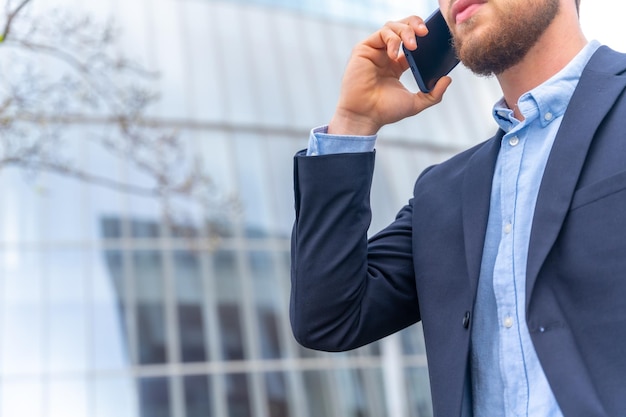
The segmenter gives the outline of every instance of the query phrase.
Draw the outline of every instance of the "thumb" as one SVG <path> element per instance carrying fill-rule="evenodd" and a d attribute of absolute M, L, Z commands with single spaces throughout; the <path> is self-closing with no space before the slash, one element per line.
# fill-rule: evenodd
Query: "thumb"
<path fill-rule="evenodd" d="M 420 111 L 437 104 L 441 102 L 444 94 L 452 82 L 452 79 L 448 76 L 444 76 L 438 80 L 434 88 L 428 93 L 420 92 L 416 94 L 416 105 Z"/>
<path fill-rule="evenodd" d="M 432 97 L 437 103 L 441 101 L 445 92 L 452 82 L 452 79 L 448 76 L 444 76 L 438 80 L 434 88 L 429 93 Z"/>

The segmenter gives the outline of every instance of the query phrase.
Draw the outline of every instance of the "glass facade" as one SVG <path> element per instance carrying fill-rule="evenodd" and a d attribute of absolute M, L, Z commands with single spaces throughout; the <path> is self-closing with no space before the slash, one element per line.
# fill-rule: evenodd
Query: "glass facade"
<path fill-rule="evenodd" d="M 153 124 L 177 130 L 190 153 L 201 156 L 204 168 L 224 193 L 237 195 L 242 208 L 225 221 L 195 211 L 186 219 L 183 232 L 163 219 L 159 201 L 102 187 L 67 176 L 42 172 L 32 176 L 22 168 L 1 167 L 0 179 L 0 417 L 202 417 L 379 417 L 428 417 L 432 415 L 425 353 L 419 324 L 360 350 L 332 354 L 308 350 L 295 343 L 289 327 L 289 236 L 293 219 L 292 160 L 294 153 L 306 146 L 309 129 L 328 121 L 333 109 L 344 64 L 353 45 L 382 23 L 410 11 L 405 3 L 379 0 L 275 1 L 151 0 L 134 1 L 38 0 L 31 5 L 35 11 L 58 5 L 113 19 L 123 31 L 121 48 L 148 67 L 159 69 L 162 98 L 149 115 Z M 492 80 L 477 80 L 461 68 L 454 71 L 455 83 L 443 104 L 429 113 L 382 130 L 372 195 L 374 214 L 372 233 L 387 224 L 410 196 L 414 179 L 422 169 L 482 140 L 496 130 L 487 110 L 498 95 Z M 64 127 L 68 145 L 63 153 L 92 171 L 130 182 L 144 181 L 127 159 L 101 151 L 83 138 L 86 127 L 107 127 L 107 121 L 89 119 Z M 415 2 L 416 13 L 435 7 L 434 1 Z"/>
<path fill-rule="evenodd" d="M 397 19 L 413 14 L 425 16 L 437 7 L 437 0 L 408 1 L 404 0 L 344 0 L 340 1 L 326 0 L 303 0 L 299 1 L 287 0 L 234 0 L 238 3 L 267 6 L 285 10 L 289 10 L 309 16 L 329 20 L 355 23 L 359 25 L 372 24 L 377 26 L 388 20 Z"/>

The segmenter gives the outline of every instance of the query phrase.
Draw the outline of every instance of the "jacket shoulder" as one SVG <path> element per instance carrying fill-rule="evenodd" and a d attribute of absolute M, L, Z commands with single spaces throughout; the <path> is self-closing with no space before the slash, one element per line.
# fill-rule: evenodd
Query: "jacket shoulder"
<path fill-rule="evenodd" d="M 465 170 L 474 158 L 486 158 L 485 161 L 489 161 L 495 163 L 500 142 L 504 134 L 503 130 L 499 130 L 493 137 L 453 156 L 447 160 L 436 165 L 431 166 L 424 170 L 417 180 L 415 185 L 416 189 L 428 183 L 433 182 L 440 185 L 447 183 L 455 183 L 455 180 L 462 180 Z"/>

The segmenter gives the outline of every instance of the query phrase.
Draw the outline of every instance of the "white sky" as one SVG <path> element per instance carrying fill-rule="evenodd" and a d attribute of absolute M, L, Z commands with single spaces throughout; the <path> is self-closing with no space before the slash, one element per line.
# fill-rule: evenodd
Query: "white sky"
<path fill-rule="evenodd" d="M 614 0 L 581 0 L 581 24 L 586 35 L 589 40 L 596 39 L 618 51 L 626 52 L 626 25 L 623 18 L 626 14 L 626 3 Z"/>

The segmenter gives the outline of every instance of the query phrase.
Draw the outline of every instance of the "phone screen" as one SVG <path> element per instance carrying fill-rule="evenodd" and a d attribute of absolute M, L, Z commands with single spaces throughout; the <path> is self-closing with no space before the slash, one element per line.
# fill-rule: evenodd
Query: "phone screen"
<path fill-rule="evenodd" d="M 425 22 L 429 32 L 425 37 L 416 37 L 418 45 L 416 50 L 410 51 L 403 46 L 403 49 L 420 90 L 427 93 L 433 89 L 437 81 L 443 76 L 447 75 L 459 62 L 452 45 L 452 36 L 446 23 L 439 9 L 437 9 Z"/>

